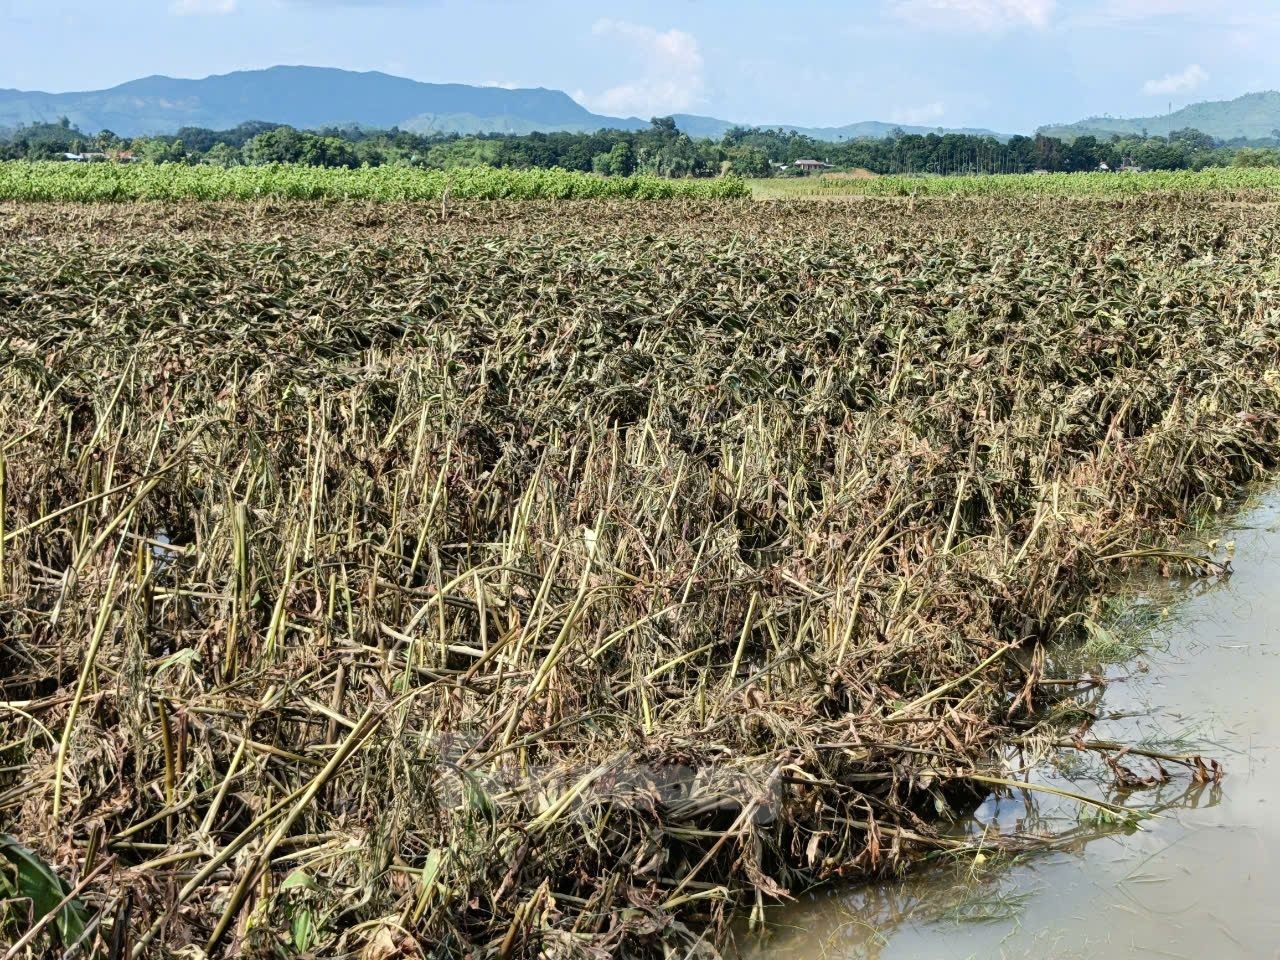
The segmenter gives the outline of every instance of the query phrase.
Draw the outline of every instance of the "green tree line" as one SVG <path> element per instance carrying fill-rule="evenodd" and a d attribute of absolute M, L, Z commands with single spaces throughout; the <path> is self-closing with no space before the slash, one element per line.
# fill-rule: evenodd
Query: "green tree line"
<path fill-rule="evenodd" d="M 446 170 L 483 166 L 514 169 L 559 169 L 622 176 L 638 173 L 666 177 L 707 177 L 730 173 L 746 177 L 795 175 L 794 161 L 813 158 L 839 169 L 864 169 L 881 174 L 980 174 L 1083 171 L 1132 165 L 1159 170 L 1193 170 L 1224 166 L 1280 166 L 1280 140 L 1222 142 L 1195 130 L 1181 130 L 1166 137 L 1116 136 L 1104 141 L 1089 135 L 1069 141 L 1045 136 L 1015 136 L 1006 141 L 987 136 L 933 133 L 922 135 L 897 131 L 885 138 L 828 142 L 781 130 L 733 127 L 719 140 L 689 138 L 670 117 L 660 117 L 639 131 L 602 130 L 594 133 L 537 133 L 522 135 L 483 135 L 423 134 L 397 129 L 331 128 L 308 131 L 258 121 L 219 131 L 188 126 L 171 136 L 122 138 L 107 130 L 88 135 L 65 120 L 0 131 L 0 159 L 56 159 L 66 153 L 125 153 L 146 161 L 231 166 L 291 163 L 337 168 L 394 165 Z"/>

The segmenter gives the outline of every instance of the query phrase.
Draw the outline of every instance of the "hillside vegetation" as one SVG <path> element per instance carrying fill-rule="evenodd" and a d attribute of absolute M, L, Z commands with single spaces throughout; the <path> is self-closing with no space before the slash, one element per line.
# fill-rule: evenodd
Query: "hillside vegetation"
<path fill-rule="evenodd" d="M 487 131 L 519 133 L 541 130 L 593 131 L 605 126 L 626 129 L 644 126 L 644 121 L 595 115 L 561 91 L 424 83 L 383 73 L 300 66 L 281 66 L 196 79 L 150 76 L 104 90 L 56 94 L 0 89 L 0 127 L 55 121 L 62 116 L 93 134 L 105 128 L 126 136 L 172 133 L 184 126 L 231 128 L 243 122 L 265 121 L 305 128 L 352 124 L 384 128 L 467 133 Z"/>
<path fill-rule="evenodd" d="M 1126 136 L 1135 135 L 1166 136 L 1180 130 L 1195 129 L 1222 141 L 1243 140 L 1280 139 L 1280 91 L 1268 91 L 1246 94 L 1233 100 L 1204 102 L 1190 105 L 1165 115 L 1133 118 L 1092 117 L 1075 123 L 1046 125 L 1037 131 L 1041 135 L 1068 139 L 1091 135 L 1103 139 L 1116 135 Z"/>
<path fill-rule="evenodd" d="M 93 135 L 106 128 L 125 136 L 174 134 L 183 127 L 232 128 L 243 123 L 264 121 L 306 129 L 350 125 L 379 129 L 396 128 L 421 133 L 471 133 L 592 132 L 602 129 L 628 130 L 644 128 L 648 118 L 602 116 L 591 112 L 562 91 L 424 83 L 379 72 L 360 72 L 305 66 L 278 66 L 195 79 L 149 76 L 102 90 L 53 94 L 36 91 L 0 90 L 0 128 L 55 122 L 62 116 Z M 833 127 L 805 127 L 784 123 L 767 126 L 827 140 L 868 136 L 881 138 L 896 128 L 919 134 L 940 129 L 868 121 Z M 676 117 L 679 128 L 691 136 L 717 139 L 739 123 L 709 117 L 681 114 Z M 966 130 L 960 132 L 995 136 L 988 130 Z"/>

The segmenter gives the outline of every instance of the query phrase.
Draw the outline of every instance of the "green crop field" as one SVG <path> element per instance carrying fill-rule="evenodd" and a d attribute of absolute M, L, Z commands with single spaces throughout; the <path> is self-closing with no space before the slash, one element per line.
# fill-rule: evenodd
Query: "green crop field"
<path fill-rule="evenodd" d="M 480 168 L 443 172 L 401 167 L 333 169 L 293 165 L 229 168 L 175 164 L 87 164 L 15 161 L 0 163 L 0 200 L 101 202 L 147 200 L 241 200 L 258 198 L 392 201 L 458 199 L 499 200 L 505 199 L 666 198 L 730 198 L 748 195 L 744 182 L 736 178 L 677 180 L 644 175 L 610 178 L 561 170 L 504 170 Z"/>
<path fill-rule="evenodd" d="M 750 180 L 749 187 L 754 196 L 767 199 L 875 196 L 1127 196 L 1148 193 L 1189 193 L 1252 191 L 1280 191 L 1280 168 L 1209 168 L 1201 171 L 1154 171 L 1138 173 L 1075 173 L 963 176 L 895 176 L 865 177 L 823 176 Z"/>

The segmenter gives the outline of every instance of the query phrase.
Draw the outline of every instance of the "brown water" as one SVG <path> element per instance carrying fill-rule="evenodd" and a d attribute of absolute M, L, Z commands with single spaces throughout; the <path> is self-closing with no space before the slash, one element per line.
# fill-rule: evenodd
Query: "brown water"
<path fill-rule="evenodd" d="M 1073 752 L 1038 770 L 1033 779 L 1156 813 L 1136 830 L 1098 823 L 1075 804 L 1039 792 L 988 800 L 963 830 L 1051 833 L 1061 839 L 1053 849 L 1015 858 L 995 857 L 937 866 L 902 882 L 815 894 L 771 914 L 771 934 L 742 942 L 746 956 L 795 960 L 973 958 L 1280 958 L 1280 626 L 1280 497 L 1280 491 L 1249 507 L 1220 538 L 1237 544 L 1232 577 L 1210 583 L 1157 582 L 1144 587 L 1145 607 L 1156 624 L 1143 632 L 1141 654 L 1105 671 L 1111 682 L 1097 704 L 1104 716 L 1090 732 L 1097 739 L 1147 743 L 1174 753 L 1199 751 L 1224 763 L 1227 773 L 1220 786 L 1195 786 L 1185 771 L 1171 767 L 1172 783 L 1120 797 L 1108 793 L 1113 777 L 1095 758 Z M 1150 768 L 1126 758 L 1125 764 L 1146 773 Z"/>

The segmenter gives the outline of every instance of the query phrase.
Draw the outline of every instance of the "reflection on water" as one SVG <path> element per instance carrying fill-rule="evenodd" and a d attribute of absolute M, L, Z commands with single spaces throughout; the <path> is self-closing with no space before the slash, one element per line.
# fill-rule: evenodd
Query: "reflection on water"
<path fill-rule="evenodd" d="M 1055 837 L 1047 851 L 939 860 L 902 881 L 816 894 L 772 913 L 767 937 L 746 936 L 740 946 L 748 957 L 815 958 L 1057 958 L 1202 957 L 1280 960 L 1280 703 L 1274 698 L 1280 687 L 1280 493 L 1247 511 L 1227 537 L 1236 541 L 1235 574 L 1225 581 L 1151 584 L 1144 611 L 1155 621 L 1140 656 L 1105 670 L 1107 686 L 1072 699 L 1097 717 L 1086 738 L 1139 745 L 1160 753 L 1202 752 L 1223 761 L 1227 774 L 1221 784 L 1194 783 L 1187 770 L 1166 764 L 1173 779 L 1161 784 L 1141 785 L 1143 778 L 1158 779 L 1159 765 L 1137 756 L 1110 757 L 1134 773 L 1134 790 L 1115 792 L 1116 772 L 1099 752 L 1062 751 L 1033 772 L 1032 782 L 1072 790 L 1156 815 L 1136 827 L 1083 813 L 1076 803 L 1042 792 L 1021 790 L 990 797 L 958 830 L 982 836 L 1018 834 Z M 1168 618 L 1156 616 L 1172 604 Z"/>

